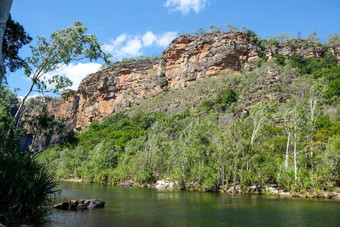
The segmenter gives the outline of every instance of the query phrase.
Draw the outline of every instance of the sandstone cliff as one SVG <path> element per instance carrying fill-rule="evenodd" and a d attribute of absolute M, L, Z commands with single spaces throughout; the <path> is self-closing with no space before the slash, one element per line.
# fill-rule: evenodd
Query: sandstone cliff
<path fill-rule="evenodd" d="M 169 46 L 163 53 L 160 59 L 154 60 L 145 60 L 128 63 L 117 63 L 93 74 L 88 75 L 81 83 L 77 91 L 65 90 L 61 93 L 63 99 L 43 99 L 47 112 L 58 121 L 62 121 L 65 126 L 62 133 L 53 132 L 49 134 L 38 132 L 37 139 L 30 139 L 35 132 L 29 130 L 28 136 L 22 140 L 22 147 L 35 152 L 59 141 L 69 132 L 73 131 L 77 133 L 83 131 L 91 122 L 100 121 L 114 113 L 125 110 L 132 106 L 140 104 L 144 99 L 153 97 L 170 89 L 184 88 L 190 83 L 201 80 L 208 76 L 218 75 L 220 71 L 228 69 L 239 71 L 245 67 L 251 70 L 257 67 L 257 61 L 261 53 L 260 48 L 251 43 L 249 36 L 245 33 L 235 31 L 224 33 L 210 33 L 199 37 L 191 36 L 181 36 L 173 40 Z M 273 48 L 268 48 L 266 55 L 269 58 L 275 54 L 281 54 L 286 56 L 297 53 L 305 57 L 321 57 L 324 51 L 321 47 L 306 43 L 297 42 L 295 47 L 280 46 Z M 340 48 L 332 48 L 332 53 L 339 57 Z M 269 73 L 269 80 L 275 77 L 274 73 Z M 39 110 L 33 111 L 29 112 L 38 114 Z"/>

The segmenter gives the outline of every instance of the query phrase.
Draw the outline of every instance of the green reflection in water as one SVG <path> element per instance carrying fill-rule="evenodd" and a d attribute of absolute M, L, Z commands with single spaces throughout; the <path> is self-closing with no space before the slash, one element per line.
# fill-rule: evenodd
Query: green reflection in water
<path fill-rule="evenodd" d="M 107 185 L 88 184 L 63 182 L 59 185 L 63 190 L 61 196 L 61 200 L 96 198 L 106 200 L 106 206 L 102 209 L 79 211 L 60 211 L 54 210 L 51 216 L 51 221 L 47 226 L 340 226 L 340 202 L 329 200 L 304 199 L 254 196 L 233 196 L 225 194 L 211 193 L 188 192 L 175 190 L 173 191 L 160 191 L 155 189 L 118 187 Z"/>

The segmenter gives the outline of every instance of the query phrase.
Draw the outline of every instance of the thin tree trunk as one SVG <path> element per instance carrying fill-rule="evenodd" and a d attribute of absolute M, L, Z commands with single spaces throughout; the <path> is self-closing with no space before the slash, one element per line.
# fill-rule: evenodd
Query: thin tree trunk
<path fill-rule="evenodd" d="M 313 154 L 313 139 L 312 137 L 310 143 L 311 141 L 311 154 L 310 152 L 311 158 L 311 162 L 312 172 L 314 169 Z"/>
<path fill-rule="evenodd" d="M 297 159 L 296 155 L 297 157 L 296 153 L 297 141 L 296 142 L 297 138 L 297 133 L 294 133 L 294 163 L 295 179 L 296 182 L 297 178 Z"/>
<path fill-rule="evenodd" d="M 1 0 L 0 3 L 0 87 L 2 84 L 2 82 L 4 78 L 6 70 L 3 60 L 2 51 L 2 45 L 6 27 L 7 19 L 8 21 L 9 14 L 13 0 Z"/>
<path fill-rule="evenodd" d="M 288 167 L 288 156 L 289 152 L 290 138 L 290 131 L 288 134 L 287 146 L 286 149 L 286 153 L 285 166 L 286 170 Z"/>
<path fill-rule="evenodd" d="M 221 170 L 222 174 L 221 172 L 222 178 L 222 186 L 226 185 L 225 184 L 225 175 L 224 164 L 222 167 L 222 172 Z"/>
<path fill-rule="evenodd" d="M 238 150 L 237 151 L 236 156 L 234 160 L 234 169 L 233 173 L 234 173 L 233 180 L 233 184 L 234 186 L 236 182 L 236 178 L 237 164 L 238 154 Z M 238 149 L 238 146 L 237 148 Z"/>
<path fill-rule="evenodd" d="M 34 81 L 33 81 L 31 86 L 29 90 L 26 94 L 21 103 L 15 115 L 16 124 L 15 127 L 18 127 L 20 117 L 21 111 L 27 98 L 30 94 L 32 91 L 35 84 Z"/>

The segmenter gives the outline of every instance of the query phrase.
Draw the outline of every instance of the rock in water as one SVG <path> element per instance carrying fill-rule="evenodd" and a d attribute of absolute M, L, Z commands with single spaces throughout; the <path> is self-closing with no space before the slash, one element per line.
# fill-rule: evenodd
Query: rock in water
<path fill-rule="evenodd" d="M 67 210 L 69 209 L 69 203 L 68 202 L 64 202 L 62 203 L 61 203 L 54 205 L 54 208 L 58 209 Z"/>
<path fill-rule="evenodd" d="M 96 199 L 90 199 L 90 204 L 89 202 L 88 208 L 99 208 L 104 207 L 105 203 L 105 201 Z"/>
<path fill-rule="evenodd" d="M 67 210 L 88 209 L 91 208 L 100 208 L 104 207 L 105 203 L 105 201 L 97 199 L 90 199 L 82 200 L 84 199 L 79 199 L 77 200 L 72 200 L 68 202 L 65 202 L 54 205 L 54 208 L 58 209 Z"/>

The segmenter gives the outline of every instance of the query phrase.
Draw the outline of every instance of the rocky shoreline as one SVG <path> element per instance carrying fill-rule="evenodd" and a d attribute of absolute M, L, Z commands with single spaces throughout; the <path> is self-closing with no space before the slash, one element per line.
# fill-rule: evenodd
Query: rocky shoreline
<path fill-rule="evenodd" d="M 317 194 L 313 194 L 309 192 L 303 193 L 292 193 L 288 191 L 281 189 L 276 185 L 259 186 L 253 185 L 247 188 L 243 192 L 238 184 L 227 189 L 222 190 L 222 189 L 218 191 L 219 193 L 236 194 L 262 195 L 276 195 L 280 197 L 293 197 L 312 198 L 325 199 L 340 200 L 340 187 L 335 188 L 333 192 L 322 191 L 321 193 Z M 123 187 L 143 187 L 152 188 L 160 190 L 174 190 L 197 191 L 201 191 L 194 188 L 183 188 L 179 187 L 179 184 L 175 182 L 171 182 L 168 178 L 164 180 L 159 180 L 155 182 L 157 183 L 151 184 L 141 185 L 137 185 L 131 180 L 126 180 L 116 185 Z M 60 181 L 69 182 L 87 182 L 80 179 L 63 179 Z"/>

